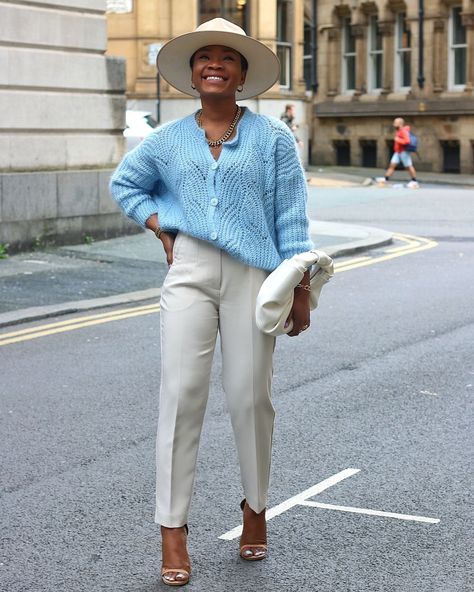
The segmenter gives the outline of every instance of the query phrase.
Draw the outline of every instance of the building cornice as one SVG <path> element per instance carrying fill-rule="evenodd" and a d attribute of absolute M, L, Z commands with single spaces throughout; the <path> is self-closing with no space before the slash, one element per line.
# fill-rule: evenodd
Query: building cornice
<path fill-rule="evenodd" d="M 471 97 L 436 100 L 407 100 L 395 101 L 347 102 L 325 101 L 314 105 L 314 114 L 316 118 L 353 117 L 379 117 L 383 116 L 392 117 L 394 113 L 402 113 L 407 116 L 460 115 L 474 115 L 474 102 Z"/>

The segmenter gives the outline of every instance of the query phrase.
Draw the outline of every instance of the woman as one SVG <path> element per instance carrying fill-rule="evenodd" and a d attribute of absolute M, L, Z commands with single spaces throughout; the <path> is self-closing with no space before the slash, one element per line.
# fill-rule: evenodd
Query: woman
<path fill-rule="evenodd" d="M 282 260 L 313 247 L 308 235 L 305 180 L 292 133 L 277 119 L 259 115 L 236 105 L 236 98 L 251 98 L 270 88 L 280 75 L 276 56 L 263 44 L 246 36 L 242 29 L 219 17 L 200 26 L 196 31 L 168 41 L 157 57 L 161 76 L 179 90 L 200 98 L 202 107 L 197 113 L 161 127 L 124 158 L 111 180 L 111 193 L 129 217 L 154 232 L 163 245 L 170 268 L 161 291 L 161 332 L 162 364 L 157 446 L 157 500 L 155 521 L 161 525 L 163 583 L 176 586 L 189 582 L 190 564 L 186 546 L 188 513 L 191 499 L 198 445 L 208 394 L 211 365 L 216 338 L 219 332 L 222 351 L 223 381 L 238 450 L 245 499 L 241 503 L 244 524 L 240 545 L 240 557 L 250 561 L 263 559 L 267 552 L 265 513 L 269 476 L 274 412 L 270 398 L 274 338 L 259 331 L 255 324 L 255 300 L 263 280 Z M 288 321 L 293 320 L 292 337 L 309 327 L 309 278 L 307 273 L 300 288 L 295 289 L 295 301 Z"/>

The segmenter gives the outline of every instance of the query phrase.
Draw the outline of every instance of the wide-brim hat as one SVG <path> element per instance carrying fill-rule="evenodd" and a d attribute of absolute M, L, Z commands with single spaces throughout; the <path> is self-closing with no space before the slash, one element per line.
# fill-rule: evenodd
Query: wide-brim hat
<path fill-rule="evenodd" d="M 195 31 L 175 37 L 164 45 L 157 56 L 157 68 L 162 77 L 172 86 L 184 93 L 199 98 L 199 93 L 191 87 L 191 79 L 190 58 L 200 48 L 211 45 L 220 45 L 232 48 L 244 56 L 249 64 L 243 89 L 238 95 L 238 99 L 248 99 L 263 93 L 274 85 L 280 74 L 280 64 L 276 55 L 265 45 L 259 41 L 246 35 L 245 31 L 236 25 L 222 18 L 215 18 L 200 25 Z"/>

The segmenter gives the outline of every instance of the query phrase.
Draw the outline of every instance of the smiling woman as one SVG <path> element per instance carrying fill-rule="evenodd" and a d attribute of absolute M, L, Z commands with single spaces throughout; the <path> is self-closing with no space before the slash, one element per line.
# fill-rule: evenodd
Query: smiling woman
<path fill-rule="evenodd" d="M 311 248 L 306 211 L 306 183 L 293 134 L 284 123 L 271 117 L 256 114 L 236 103 L 236 98 L 251 98 L 268 90 L 279 79 L 279 61 L 270 49 L 230 22 L 220 18 L 201 24 L 196 31 L 171 39 L 158 54 L 157 66 L 163 78 L 178 90 L 201 99 L 201 110 L 182 119 L 162 126 L 125 157 L 112 177 L 111 188 L 113 196 L 130 217 L 153 232 L 161 240 L 170 267 L 161 292 L 161 328 L 162 362 L 157 448 L 156 522 L 162 526 L 162 582 L 171 586 L 188 584 L 191 569 L 187 546 L 187 523 L 192 495 L 198 445 L 208 396 L 212 359 L 218 333 L 221 340 L 223 382 L 235 434 L 245 498 L 241 503 L 244 521 L 239 556 L 247 561 L 264 560 L 267 550 L 265 511 L 269 479 L 274 412 L 271 400 L 272 361 L 275 338 L 260 331 L 255 322 L 256 297 L 267 275 L 284 260 Z M 287 320 L 290 336 L 295 336 L 309 327 L 309 273 L 295 290 L 293 306 Z"/>

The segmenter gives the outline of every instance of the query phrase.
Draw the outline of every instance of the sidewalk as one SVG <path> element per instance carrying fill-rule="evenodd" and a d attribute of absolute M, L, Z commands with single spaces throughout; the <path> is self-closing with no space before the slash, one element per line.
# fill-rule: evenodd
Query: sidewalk
<path fill-rule="evenodd" d="M 167 271 L 166 261 L 161 244 L 150 231 L 135 235 L 102 241 L 86 245 L 76 245 L 16 255 L 0 261 L 0 327 L 76 312 L 155 299 L 159 298 L 161 286 Z M 315 246 L 337 257 L 389 244 L 392 239 L 391 233 L 375 228 L 325 222 L 312 222 L 310 230 Z"/>
<path fill-rule="evenodd" d="M 307 172 L 309 177 L 314 180 L 312 184 L 322 184 L 327 182 L 329 186 L 334 186 L 337 181 L 344 186 L 359 185 L 366 180 L 370 180 L 376 177 L 383 176 L 384 170 L 377 168 L 330 166 L 309 166 Z M 466 175 L 418 171 L 417 180 L 422 184 L 446 185 L 470 187 L 474 187 L 474 175 Z M 405 182 L 409 180 L 409 174 L 405 171 L 396 170 L 392 177 L 392 182 Z M 414 163 L 416 168 L 416 159 Z"/>

